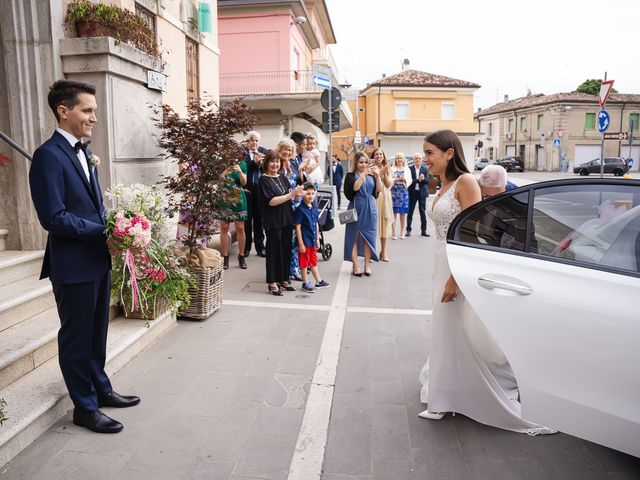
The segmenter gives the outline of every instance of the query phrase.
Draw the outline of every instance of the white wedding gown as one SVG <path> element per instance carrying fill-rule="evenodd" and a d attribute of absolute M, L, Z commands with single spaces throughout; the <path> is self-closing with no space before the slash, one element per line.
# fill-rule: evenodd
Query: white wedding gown
<path fill-rule="evenodd" d="M 530 435 L 556 432 L 522 419 L 516 380 L 506 358 L 461 293 L 454 302 L 441 303 L 444 285 L 451 274 L 446 253 L 446 235 L 450 223 L 461 211 L 460 203 L 454 195 L 458 179 L 444 194 L 435 196 L 433 209 L 429 207 L 428 214 L 436 229 L 436 247 L 434 251 L 433 310 L 429 357 L 420 374 L 421 388 L 421 401 L 428 404 L 428 410 L 432 412 L 455 412 L 463 414 L 483 424 Z"/>

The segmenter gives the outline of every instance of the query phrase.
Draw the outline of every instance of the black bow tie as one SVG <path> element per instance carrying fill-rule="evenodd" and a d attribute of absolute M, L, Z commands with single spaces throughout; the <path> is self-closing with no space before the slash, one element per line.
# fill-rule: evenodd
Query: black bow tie
<path fill-rule="evenodd" d="M 85 142 L 79 141 L 74 145 L 75 152 L 78 153 L 81 149 L 85 154 L 86 157 L 87 155 L 87 148 L 90 143 L 90 141 Z"/>

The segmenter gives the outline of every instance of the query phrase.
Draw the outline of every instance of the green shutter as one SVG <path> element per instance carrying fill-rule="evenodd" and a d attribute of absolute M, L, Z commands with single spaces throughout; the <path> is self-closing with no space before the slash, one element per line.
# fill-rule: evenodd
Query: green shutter
<path fill-rule="evenodd" d="M 199 28 L 201 32 L 211 33 L 211 8 L 209 3 L 204 2 L 200 2 L 199 7 Z"/>
<path fill-rule="evenodd" d="M 630 118 L 629 127 L 632 130 L 637 132 L 639 128 L 639 126 L 640 114 L 636 113 L 632 113 L 634 114 L 630 114 Z"/>
<path fill-rule="evenodd" d="M 595 113 L 586 113 L 585 116 L 585 121 L 584 128 L 587 130 L 594 130 L 595 128 Z"/>
<path fill-rule="evenodd" d="M 543 114 L 539 114 L 537 117 L 537 130 L 539 131 L 543 129 L 544 121 L 543 123 L 544 117 L 544 115 Z"/>

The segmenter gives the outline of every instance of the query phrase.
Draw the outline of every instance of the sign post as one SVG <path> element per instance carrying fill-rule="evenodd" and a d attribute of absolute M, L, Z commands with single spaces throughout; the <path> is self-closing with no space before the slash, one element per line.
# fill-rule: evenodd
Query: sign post
<path fill-rule="evenodd" d="M 600 178 L 603 178 L 604 174 L 604 149 L 605 133 L 610 124 L 610 118 L 608 113 L 605 109 L 605 106 L 611 92 L 613 86 L 614 80 L 607 80 L 605 71 L 605 78 L 601 85 L 599 95 L 599 103 L 601 110 L 599 111 L 597 116 L 598 130 L 602 134 L 601 147 L 601 153 Z"/>
<path fill-rule="evenodd" d="M 334 91 L 335 90 L 332 85 L 332 78 L 331 71 L 328 67 L 317 64 L 313 64 L 312 69 L 312 87 L 321 88 L 325 89 L 321 97 L 321 102 L 328 112 L 328 126 L 329 144 L 328 159 L 330 184 L 333 185 L 333 170 L 332 166 L 333 148 L 332 142 L 333 120 L 333 103 L 339 103 L 341 100 L 338 90 L 337 92 L 339 97 L 335 98 Z M 324 105 L 325 97 L 327 102 L 326 106 Z"/>

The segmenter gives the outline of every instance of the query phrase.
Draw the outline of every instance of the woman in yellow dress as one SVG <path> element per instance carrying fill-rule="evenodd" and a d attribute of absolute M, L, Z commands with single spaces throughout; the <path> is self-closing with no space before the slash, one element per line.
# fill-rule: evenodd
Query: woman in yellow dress
<path fill-rule="evenodd" d="M 393 180 L 391 177 L 388 163 L 384 151 L 380 148 L 376 148 L 371 154 L 371 158 L 379 170 L 383 188 L 376 200 L 378 212 L 378 236 L 380 239 L 381 249 L 379 257 L 382 261 L 388 262 L 389 258 L 387 254 L 387 239 L 391 236 L 394 217 L 392 207 L 392 201 L 390 188 L 393 184 Z"/>

